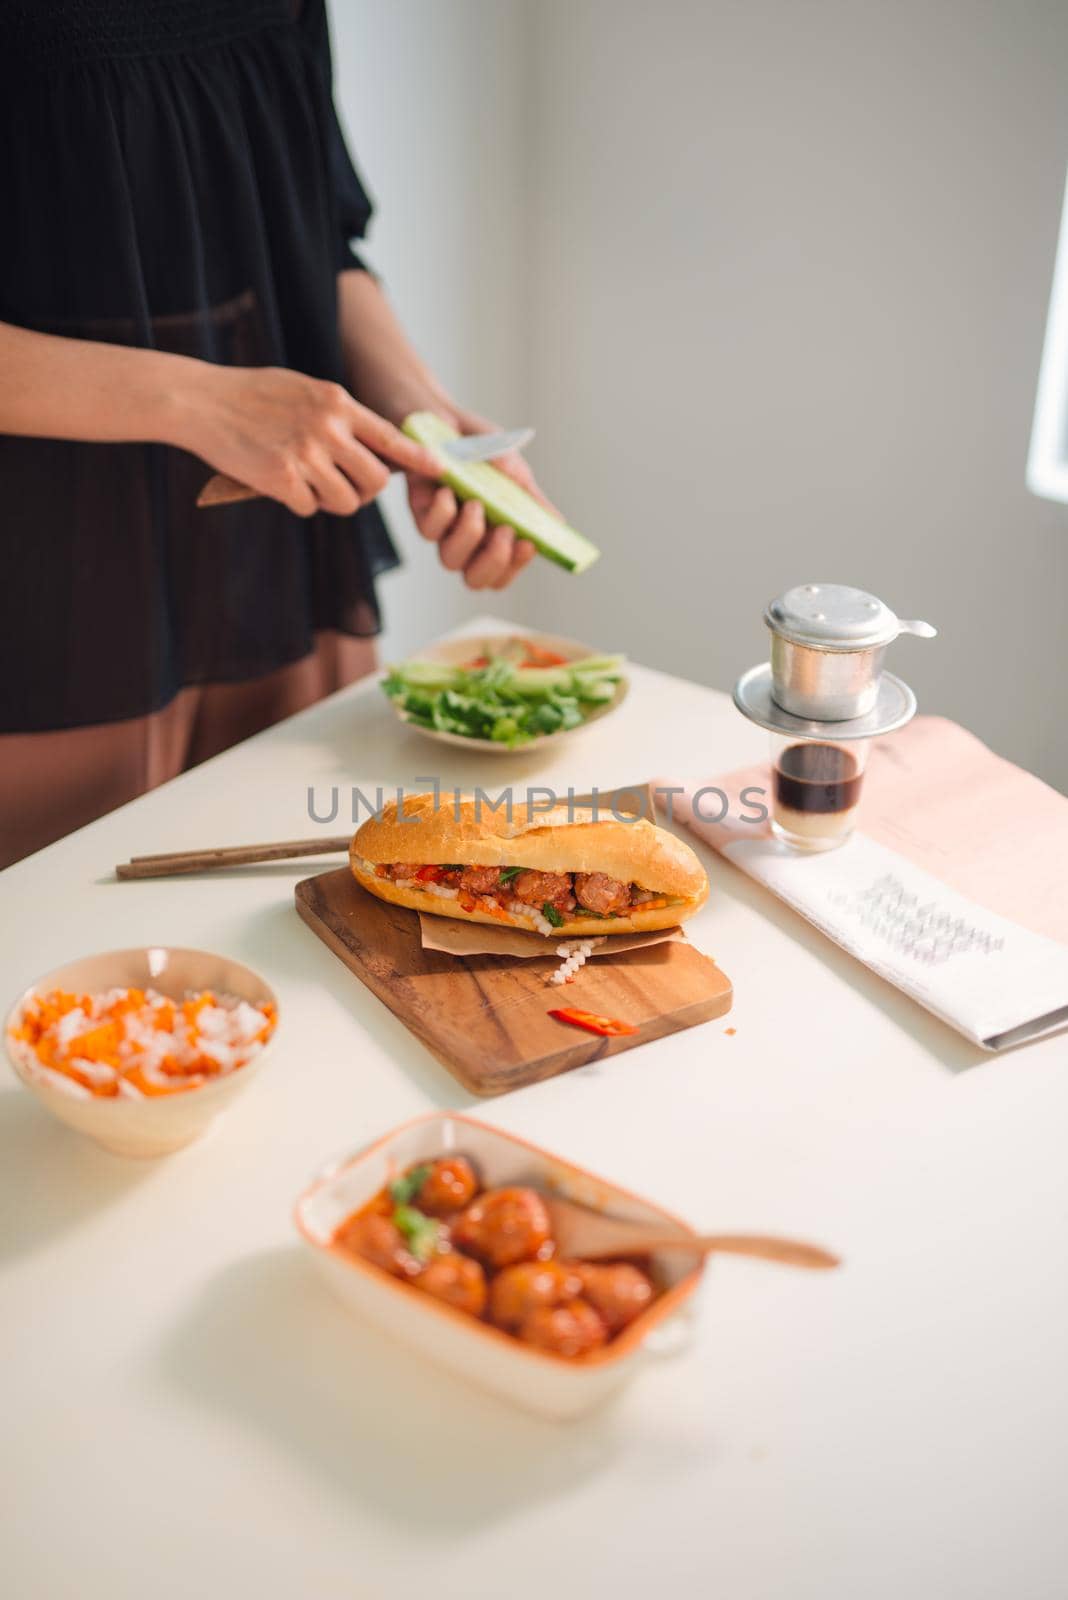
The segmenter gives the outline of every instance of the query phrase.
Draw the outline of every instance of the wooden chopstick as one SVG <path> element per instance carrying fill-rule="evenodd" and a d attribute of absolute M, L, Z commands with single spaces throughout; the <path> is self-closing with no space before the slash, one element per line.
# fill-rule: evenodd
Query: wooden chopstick
<path fill-rule="evenodd" d="M 347 852 L 351 841 L 351 834 L 326 838 L 284 841 L 254 845 L 207 848 L 191 851 L 134 856 L 128 862 L 116 864 L 115 876 L 122 880 L 151 878 L 191 873 L 239 865 L 252 864 Z"/>

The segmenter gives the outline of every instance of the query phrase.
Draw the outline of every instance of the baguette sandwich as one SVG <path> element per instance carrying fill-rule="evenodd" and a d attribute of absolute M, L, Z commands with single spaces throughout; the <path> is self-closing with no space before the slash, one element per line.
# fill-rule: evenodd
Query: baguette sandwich
<path fill-rule="evenodd" d="M 539 932 L 545 936 L 574 937 L 643 932 L 672 927 L 697 911 L 708 895 L 707 877 L 694 851 L 672 834 L 645 820 L 594 814 L 592 809 L 560 805 L 548 810 L 515 804 L 509 815 L 472 799 L 426 794 L 404 797 L 402 817 L 393 801 L 359 828 L 350 847 L 350 865 L 358 884 L 379 898 L 418 911 Z"/>

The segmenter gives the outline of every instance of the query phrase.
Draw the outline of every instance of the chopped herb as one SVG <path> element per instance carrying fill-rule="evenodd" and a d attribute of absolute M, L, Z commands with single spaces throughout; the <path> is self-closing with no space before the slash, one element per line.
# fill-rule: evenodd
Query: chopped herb
<path fill-rule="evenodd" d="M 500 876 L 500 883 L 505 884 L 512 882 L 524 869 L 518 866 L 512 866 L 502 870 Z"/>
<path fill-rule="evenodd" d="M 430 1173 L 430 1165 L 422 1164 L 412 1168 L 405 1174 L 391 1182 L 389 1186 L 389 1195 L 398 1206 L 408 1206 L 416 1197 Z"/>
<path fill-rule="evenodd" d="M 542 906 L 542 913 L 552 926 L 557 927 L 561 927 L 564 921 L 563 917 L 556 907 L 549 902 L 544 902 Z"/>
<path fill-rule="evenodd" d="M 393 1211 L 393 1223 L 403 1235 L 413 1255 L 424 1264 L 437 1250 L 441 1234 L 441 1223 L 408 1204 L 398 1204 Z"/>

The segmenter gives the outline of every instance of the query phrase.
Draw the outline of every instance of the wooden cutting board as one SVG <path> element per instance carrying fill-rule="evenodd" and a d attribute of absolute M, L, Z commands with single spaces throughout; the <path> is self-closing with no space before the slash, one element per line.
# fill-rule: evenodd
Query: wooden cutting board
<path fill-rule="evenodd" d="M 552 945 L 548 957 L 525 960 L 485 955 L 462 958 L 422 949 L 417 913 L 376 899 L 356 883 L 346 867 L 300 881 L 295 890 L 297 911 L 305 922 L 471 1092 L 492 1097 L 725 1014 L 732 1004 L 731 983 L 712 960 L 683 940 L 590 960 L 568 986 L 552 987 L 545 980 L 560 962 Z M 573 1006 L 637 1024 L 637 1034 L 604 1039 L 560 1022 L 547 1014 L 558 1006 Z"/>

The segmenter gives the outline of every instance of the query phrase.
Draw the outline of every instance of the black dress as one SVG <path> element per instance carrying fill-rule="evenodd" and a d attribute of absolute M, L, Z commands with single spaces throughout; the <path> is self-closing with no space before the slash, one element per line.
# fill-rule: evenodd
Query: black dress
<path fill-rule="evenodd" d="M 336 312 L 336 273 L 360 265 L 347 241 L 363 234 L 371 207 L 348 156 L 333 107 L 325 0 L 32 0 L 0 0 L 0 320 L 45 332 L 171 351 L 233 365 L 282 365 L 322 378 L 343 380 Z M 322 514 L 304 522 L 271 500 L 198 512 L 194 498 L 211 470 L 183 451 L 152 445 L 83 444 L 0 436 L 0 733 L 59 729 L 141 715 L 164 706 L 183 685 L 241 681 L 307 655 L 320 628 L 367 636 L 379 630 L 373 578 L 398 560 L 377 507 L 343 519 Z"/>

